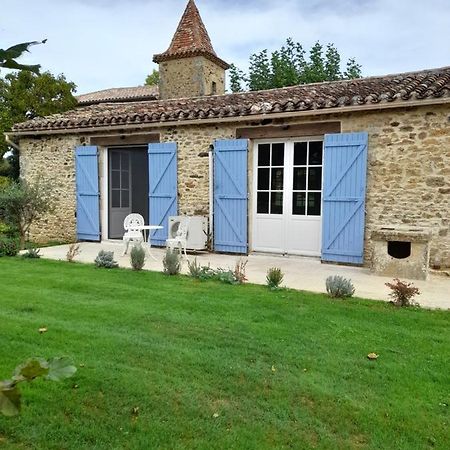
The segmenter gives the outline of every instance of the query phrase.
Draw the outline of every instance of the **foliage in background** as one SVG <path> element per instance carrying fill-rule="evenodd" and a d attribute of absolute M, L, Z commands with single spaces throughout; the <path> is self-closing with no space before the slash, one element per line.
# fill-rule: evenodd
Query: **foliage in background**
<path fill-rule="evenodd" d="M 200 265 L 197 261 L 196 257 L 192 262 L 188 261 L 188 265 L 189 275 L 192 277 L 203 281 L 208 280 L 216 280 L 228 284 L 241 284 L 246 281 L 245 268 L 248 262 L 241 259 L 237 262 L 234 270 L 221 268 L 213 269 L 211 268 L 210 264 L 206 265 Z"/>
<path fill-rule="evenodd" d="M 52 186 L 48 181 L 38 180 L 32 183 L 23 180 L 12 182 L 4 188 L 0 190 L 0 219 L 5 223 L 18 230 L 20 241 L 20 249 L 24 248 L 26 238 L 32 224 L 46 213 L 52 211 L 53 203 Z"/>
<path fill-rule="evenodd" d="M 20 245 L 18 237 L 0 236 L 0 257 L 7 256 L 16 256 L 18 253 L 20 249 Z"/>
<path fill-rule="evenodd" d="M 130 254 L 130 260 L 133 270 L 137 271 L 142 270 L 145 264 L 146 257 L 146 253 L 145 250 L 141 244 L 133 245 Z"/>
<path fill-rule="evenodd" d="M 73 376 L 77 369 L 70 363 L 68 359 L 59 357 L 48 360 L 41 358 L 33 358 L 29 359 L 22 364 L 17 366 L 11 379 L 0 381 L 0 413 L 6 416 L 14 416 L 19 414 L 21 409 L 21 393 L 18 385 L 23 382 L 30 382 L 37 378 L 42 378 L 53 381 L 59 381 Z"/>
<path fill-rule="evenodd" d="M 78 243 L 72 243 L 69 247 L 69 248 L 66 254 L 66 260 L 69 262 L 73 262 L 76 256 L 77 256 L 81 253 L 80 246 Z"/>
<path fill-rule="evenodd" d="M 96 266 L 96 267 L 109 269 L 116 268 L 118 267 L 118 263 L 114 260 L 114 253 L 115 252 L 111 251 L 100 250 L 97 256 L 94 261 Z"/>
<path fill-rule="evenodd" d="M 326 280 L 326 290 L 329 296 L 333 298 L 343 298 L 352 297 L 355 291 L 355 289 L 351 281 L 351 280 L 345 278 L 341 276 L 329 276 Z"/>
<path fill-rule="evenodd" d="M 44 44 L 47 40 L 45 39 L 41 41 L 34 41 L 17 44 L 10 47 L 6 49 L 0 49 L 0 67 L 8 69 L 13 69 L 30 71 L 34 73 L 39 73 L 40 65 L 24 65 L 17 62 L 17 59 L 21 57 L 24 53 L 29 52 L 29 48 L 35 45 Z"/>
<path fill-rule="evenodd" d="M 395 278 L 392 282 L 384 284 L 391 289 L 389 296 L 393 299 L 392 303 L 397 306 L 404 307 L 415 306 L 419 306 L 418 303 L 414 302 L 413 299 L 416 295 L 420 295 L 419 289 L 410 282 L 405 282 Z"/>
<path fill-rule="evenodd" d="M 17 179 L 19 175 L 19 156 L 17 150 L 8 147 L 3 133 L 9 131 L 14 124 L 36 117 L 64 112 L 75 107 L 77 102 L 73 95 L 76 88 L 75 84 L 67 81 L 64 75 L 55 76 L 48 72 L 37 74 L 24 70 L 16 73 L 10 73 L 0 79 L 0 175 L 6 175 Z M 11 149 L 13 154 L 5 161 L 3 155 Z"/>
<path fill-rule="evenodd" d="M 283 280 L 284 276 L 284 275 L 281 269 L 277 267 L 273 267 L 268 269 L 266 276 L 266 282 L 269 288 L 274 290 L 279 288 Z"/>
<path fill-rule="evenodd" d="M 240 92 L 246 90 L 253 91 L 326 81 L 331 81 L 345 79 L 352 79 L 361 77 L 361 66 L 352 58 L 347 61 L 345 71 L 341 71 L 341 57 L 334 44 L 328 43 L 325 48 L 317 41 L 310 50 L 308 55 L 300 43 L 294 42 L 292 38 L 288 38 L 285 45 L 270 54 L 267 49 L 261 51 L 250 56 L 248 75 L 234 65 L 230 69 L 230 83 L 232 92 Z"/>
<path fill-rule="evenodd" d="M 145 85 L 150 86 L 158 86 L 159 82 L 159 72 L 157 69 L 153 69 L 152 73 L 147 76 L 145 80 Z"/>
<path fill-rule="evenodd" d="M 181 267 L 181 257 L 178 249 L 167 248 L 163 260 L 163 265 L 164 273 L 171 275 L 176 275 L 180 273 Z"/>

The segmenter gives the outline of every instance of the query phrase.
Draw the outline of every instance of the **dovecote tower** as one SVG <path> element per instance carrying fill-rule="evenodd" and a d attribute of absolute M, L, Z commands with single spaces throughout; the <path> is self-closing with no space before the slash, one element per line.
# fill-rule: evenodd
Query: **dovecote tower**
<path fill-rule="evenodd" d="M 225 94 L 225 71 L 230 67 L 227 63 L 218 57 L 213 48 L 209 36 L 194 0 L 189 1 L 168 49 L 163 53 L 154 55 L 153 61 L 159 64 L 160 81 L 159 86 L 159 95 L 161 99 L 185 98 L 221 94 Z"/>

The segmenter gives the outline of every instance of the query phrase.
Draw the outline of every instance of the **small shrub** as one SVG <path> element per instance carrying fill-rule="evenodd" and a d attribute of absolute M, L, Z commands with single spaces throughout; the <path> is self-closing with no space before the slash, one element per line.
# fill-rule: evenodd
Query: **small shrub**
<path fill-rule="evenodd" d="M 234 270 L 218 268 L 217 270 L 213 272 L 212 278 L 224 283 L 229 284 L 237 284 L 239 283 L 235 276 Z"/>
<path fill-rule="evenodd" d="M 329 296 L 333 298 L 344 298 L 353 296 L 355 289 L 350 279 L 346 279 L 341 276 L 331 276 L 326 279 L 326 289 Z"/>
<path fill-rule="evenodd" d="M 0 257 L 5 256 L 16 256 L 19 252 L 20 248 L 20 244 L 19 239 L 11 237 L 0 237 Z"/>
<path fill-rule="evenodd" d="M 241 257 L 236 263 L 233 275 L 236 283 L 241 284 L 247 281 L 246 274 L 246 268 L 248 261 L 249 260 L 243 260 Z"/>
<path fill-rule="evenodd" d="M 17 230 L 13 227 L 1 221 L 0 222 L 0 238 L 1 236 L 10 237 L 14 237 L 18 236 Z"/>
<path fill-rule="evenodd" d="M 7 187 L 10 183 L 11 179 L 5 176 L 0 176 L 0 189 Z"/>
<path fill-rule="evenodd" d="M 284 275 L 280 268 L 276 267 L 273 267 L 268 269 L 266 277 L 266 282 L 269 288 L 272 289 L 278 289 L 283 281 Z"/>
<path fill-rule="evenodd" d="M 146 256 L 145 249 L 141 246 L 143 245 L 138 244 L 133 246 L 130 253 L 130 260 L 133 270 L 137 271 L 142 270 L 145 264 Z"/>
<path fill-rule="evenodd" d="M 108 251 L 100 250 L 95 260 L 95 265 L 100 268 L 105 268 L 109 269 L 118 267 L 118 263 L 114 260 L 114 252 L 110 251 Z"/>
<path fill-rule="evenodd" d="M 394 305 L 402 307 L 419 306 L 418 303 L 414 302 L 413 299 L 416 295 L 420 295 L 420 290 L 411 283 L 402 281 L 396 278 L 390 283 L 385 283 L 385 285 L 391 289 L 389 296 L 393 299 L 392 302 Z"/>
<path fill-rule="evenodd" d="M 166 253 L 163 259 L 164 274 L 172 275 L 176 275 L 180 273 L 181 267 L 181 258 L 178 249 L 167 248 Z"/>
<path fill-rule="evenodd" d="M 22 254 L 22 257 L 25 258 L 34 259 L 38 259 L 41 257 L 39 253 L 40 253 L 40 249 L 36 247 L 29 247 L 26 252 Z"/>
<path fill-rule="evenodd" d="M 194 258 L 194 260 L 192 262 L 188 260 L 187 265 L 188 263 L 188 268 L 189 274 L 191 277 L 199 279 L 201 275 L 202 271 L 202 266 L 198 263 L 197 258 Z"/>
<path fill-rule="evenodd" d="M 76 243 L 72 243 L 69 247 L 69 249 L 67 253 L 66 254 L 66 258 L 68 262 L 73 262 L 76 256 L 77 256 L 81 253 L 80 246 L 80 245 Z"/>

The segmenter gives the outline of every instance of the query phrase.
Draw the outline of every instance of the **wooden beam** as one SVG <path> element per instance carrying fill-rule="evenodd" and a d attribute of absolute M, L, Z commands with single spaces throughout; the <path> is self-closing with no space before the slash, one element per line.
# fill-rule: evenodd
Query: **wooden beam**
<path fill-rule="evenodd" d="M 327 133 L 341 133 L 341 123 L 337 121 L 335 122 L 312 122 L 300 124 L 285 125 L 275 126 L 271 125 L 246 128 L 238 128 L 236 131 L 236 138 L 260 139 L 283 138 L 309 136 L 321 136 Z"/>
<path fill-rule="evenodd" d="M 112 136 L 90 136 L 90 145 L 108 146 L 139 145 L 143 145 L 160 141 L 160 133 L 146 133 L 144 134 L 116 135 Z"/>

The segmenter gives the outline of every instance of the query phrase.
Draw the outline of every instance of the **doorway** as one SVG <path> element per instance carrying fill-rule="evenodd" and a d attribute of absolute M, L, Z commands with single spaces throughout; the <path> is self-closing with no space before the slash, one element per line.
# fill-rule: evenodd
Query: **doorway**
<path fill-rule="evenodd" d="M 108 239 L 121 239 L 124 233 L 123 222 L 127 215 L 133 213 L 141 214 L 147 222 L 149 217 L 148 192 L 149 187 L 148 166 L 148 156 L 147 147 L 117 147 L 108 149 Z"/>
<path fill-rule="evenodd" d="M 286 254 L 294 254 L 310 256 L 320 256 L 321 250 L 322 210 L 322 186 L 323 142 L 322 138 L 311 138 L 255 143 L 254 154 L 254 173 L 253 250 Z"/>

